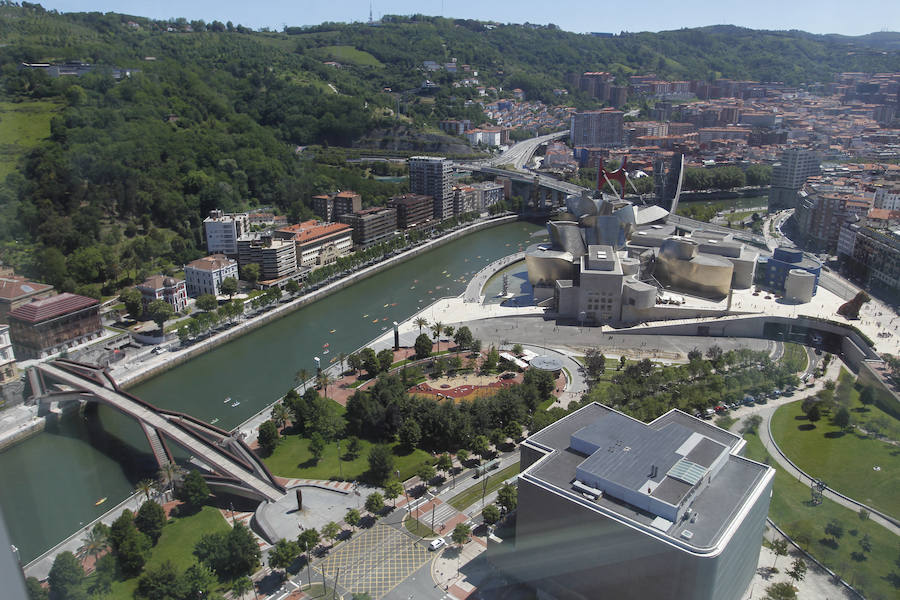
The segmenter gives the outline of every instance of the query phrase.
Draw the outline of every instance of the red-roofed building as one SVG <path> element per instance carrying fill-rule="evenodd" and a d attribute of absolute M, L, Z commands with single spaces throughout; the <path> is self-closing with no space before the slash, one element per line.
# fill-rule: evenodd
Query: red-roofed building
<path fill-rule="evenodd" d="M 99 316 L 99 303 L 94 299 L 70 293 L 64 293 L 34 301 L 17 307 L 9 312 L 10 335 L 15 353 L 19 360 L 39 358 L 58 353 L 68 348 L 99 336 L 103 332 Z"/>
<path fill-rule="evenodd" d="M 312 268 L 333 263 L 340 257 L 347 255 L 353 249 L 352 230 L 350 226 L 342 223 L 323 223 L 313 220 L 277 229 L 273 233 L 274 238 L 294 241 L 296 246 L 296 261 L 297 267 L 307 267 Z"/>
<path fill-rule="evenodd" d="M 0 323 L 8 323 L 7 314 L 13 309 L 35 299 L 46 298 L 54 293 L 53 286 L 29 281 L 23 277 L 9 274 L 0 276 Z"/>

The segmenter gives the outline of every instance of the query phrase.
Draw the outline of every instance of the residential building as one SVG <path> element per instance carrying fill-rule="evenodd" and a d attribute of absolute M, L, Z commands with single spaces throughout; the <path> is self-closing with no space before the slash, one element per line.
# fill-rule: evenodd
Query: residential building
<path fill-rule="evenodd" d="M 570 143 L 574 146 L 596 146 L 613 147 L 622 145 L 624 141 L 624 112 L 613 109 L 607 108 L 606 109 L 578 112 L 572 116 L 570 128 Z"/>
<path fill-rule="evenodd" d="M 238 263 L 222 254 L 214 254 L 191 262 L 184 267 L 186 289 L 188 296 L 195 298 L 203 294 L 219 295 L 222 282 L 227 278 L 238 278 Z"/>
<path fill-rule="evenodd" d="M 307 267 L 312 268 L 334 263 L 337 259 L 350 253 L 353 247 L 352 230 L 349 225 L 342 223 L 325 223 L 312 220 L 275 230 L 274 237 L 284 240 L 293 240 L 296 246 L 295 255 L 296 267 L 301 268 Z"/>
<path fill-rule="evenodd" d="M 701 145 L 708 144 L 713 141 L 720 140 L 736 140 L 745 141 L 749 140 L 750 135 L 752 131 L 750 128 L 738 127 L 707 127 L 698 129 L 698 141 Z"/>
<path fill-rule="evenodd" d="M 313 211 L 326 222 L 336 222 L 341 215 L 356 212 L 362 209 L 361 195 L 352 191 L 346 190 L 331 194 L 318 195 L 313 197 Z"/>
<path fill-rule="evenodd" d="M 527 438 L 520 446 L 521 471 L 517 478 L 518 503 L 514 538 L 500 543 L 490 540 L 486 559 L 511 578 L 534 588 L 540 598 L 615 598 L 619 600 L 738 600 L 743 599 L 756 572 L 775 471 L 770 467 L 740 456 L 745 443 L 741 437 L 674 409 L 647 424 L 598 403 L 589 404 Z"/>
<path fill-rule="evenodd" d="M 388 207 L 375 207 L 341 215 L 340 223 L 348 224 L 352 229 L 352 237 L 354 244 L 358 247 L 366 247 L 392 238 L 397 230 L 397 209 Z"/>
<path fill-rule="evenodd" d="M 298 266 L 296 254 L 297 249 L 293 240 L 267 235 L 263 236 L 247 236 L 238 241 L 238 263 L 243 277 L 244 269 L 247 265 L 253 263 L 258 264 L 260 268 L 259 281 L 270 281 L 283 279 L 296 273 Z M 274 231 L 276 236 L 283 229 Z"/>
<path fill-rule="evenodd" d="M 450 160 L 440 157 L 429 157 L 419 156 L 409 158 L 409 169 L 410 189 L 411 193 L 431 196 L 433 200 L 433 214 L 435 219 L 442 220 L 453 216 L 452 168 Z"/>
<path fill-rule="evenodd" d="M 145 312 L 150 304 L 155 300 L 162 299 L 172 306 L 173 310 L 177 313 L 181 312 L 187 306 L 187 294 L 185 281 L 161 275 L 156 275 L 148 278 L 142 283 L 135 286 L 142 296 L 142 302 Z"/>
<path fill-rule="evenodd" d="M 460 120 L 450 119 L 439 121 L 439 128 L 443 131 L 450 134 L 462 136 L 467 130 L 472 129 L 472 124 L 471 120 L 465 119 Z"/>
<path fill-rule="evenodd" d="M 211 254 L 220 253 L 232 256 L 237 255 L 237 241 L 249 232 L 250 228 L 249 214 L 245 213 L 225 213 L 219 209 L 211 211 L 209 215 L 203 222 L 208 252 Z"/>
<path fill-rule="evenodd" d="M 773 169 L 767 209 L 771 212 L 797 206 L 798 193 L 808 178 L 819 173 L 819 157 L 815 152 L 802 148 L 787 148 L 782 153 L 779 162 Z"/>
<path fill-rule="evenodd" d="M 433 214 L 434 202 L 432 196 L 417 194 L 402 194 L 404 195 L 394 196 L 388 201 L 387 206 L 397 209 L 397 220 L 398 228 L 404 230 L 414 228 L 433 221 Z"/>
<path fill-rule="evenodd" d="M 0 386 L 7 384 L 18 379 L 18 371 L 10 337 L 10 326 L 3 323 L 0 327 Z"/>
<path fill-rule="evenodd" d="M 36 299 L 46 298 L 54 294 L 54 289 L 51 285 L 33 282 L 23 277 L 10 274 L 0 275 L 0 323 L 8 323 L 7 316 L 10 311 L 17 307 Z"/>
<path fill-rule="evenodd" d="M 17 360 L 37 359 L 52 355 L 101 335 L 102 331 L 99 314 L 99 303 L 95 299 L 69 293 L 64 293 L 36 300 L 12 309 L 8 315 L 11 341 Z"/>
<path fill-rule="evenodd" d="M 900 185 L 893 183 L 892 185 L 884 184 L 880 186 L 875 190 L 874 201 L 874 208 L 883 209 L 894 211 L 900 210 Z"/>
<path fill-rule="evenodd" d="M 453 191 L 454 196 L 453 203 L 453 214 L 457 215 L 472 212 L 480 212 L 480 208 L 478 205 L 479 195 L 476 189 L 470 186 L 454 186 Z"/>
<path fill-rule="evenodd" d="M 900 227 L 889 229 L 876 229 L 866 225 L 848 222 L 844 229 L 852 235 L 852 241 L 845 241 L 848 236 L 842 231 L 843 248 L 839 247 L 838 252 L 846 267 L 848 274 L 863 284 L 867 289 L 886 292 L 896 297 L 900 290 Z M 851 253 L 847 253 L 848 246 Z"/>
<path fill-rule="evenodd" d="M 500 203 L 504 198 L 504 187 L 501 183 L 485 181 L 486 182 L 475 183 L 470 186 L 475 189 L 478 196 L 476 203 L 478 210 L 485 210 L 496 204 Z"/>
<path fill-rule="evenodd" d="M 873 203 L 873 194 L 865 192 L 855 186 L 809 181 L 798 193 L 797 206 L 795 211 L 796 229 L 802 243 L 809 248 L 817 250 L 834 251 L 844 222 L 853 215 L 866 216 Z"/>

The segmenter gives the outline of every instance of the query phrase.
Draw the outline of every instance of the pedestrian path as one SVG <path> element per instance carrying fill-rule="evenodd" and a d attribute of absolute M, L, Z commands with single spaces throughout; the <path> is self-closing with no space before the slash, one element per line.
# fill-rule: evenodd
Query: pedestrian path
<path fill-rule="evenodd" d="M 350 493 L 356 485 L 352 482 L 311 479 L 285 479 L 281 477 L 277 478 L 282 485 L 287 488 L 291 488 L 299 486 L 310 486 L 329 489 L 344 493 Z"/>

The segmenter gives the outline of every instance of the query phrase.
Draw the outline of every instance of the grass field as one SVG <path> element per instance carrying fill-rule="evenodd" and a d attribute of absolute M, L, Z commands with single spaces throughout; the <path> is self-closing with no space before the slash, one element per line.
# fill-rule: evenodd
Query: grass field
<path fill-rule="evenodd" d="M 851 422 L 868 431 L 876 431 L 890 440 L 900 442 L 900 420 L 885 412 L 875 405 L 865 406 L 859 401 L 860 391 L 853 387 L 854 380 L 852 375 L 842 367 L 839 377 L 840 386 L 848 386 L 849 409 L 852 417 Z"/>
<path fill-rule="evenodd" d="M 196 514 L 180 518 L 174 518 L 164 527 L 163 532 L 157 544 L 153 549 L 144 567 L 145 571 L 157 567 L 166 561 L 170 561 L 180 573 L 196 562 L 193 552 L 194 547 L 203 535 L 228 530 L 229 526 L 216 508 L 206 506 Z M 132 600 L 139 579 L 135 578 L 114 582 L 111 592 L 106 598 L 117 600 Z"/>
<path fill-rule="evenodd" d="M 481 480 L 475 485 L 453 497 L 449 502 L 456 509 L 461 511 L 469 507 L 481 498 L 482 494 L 487 495 L 501 487 L 504 481 L 519 473 L 520 463 L 517 462 L 488 477 L 486 489 Z"/>
<path fill-rule="evenodd" d="M 417 519 L 409 517 L 404 522 L 404 527 L 414 535 L 426 538 L 432 538 L 437 537 L 437 534 L 427 526 L 423 524 Z"/>
<path fill-rule="evenodd" d="M 319 55 L 327 57 L 335 61 L 343 63 L 350 63 L 362 66 L 382 67 L 384 65 L 375 57 L 367 52 L 359 50 L 352 46 L 341 45 L 335 46 L 325 46 L 320 48 L 315 51 Z"/>
<path fill-rule="evenodd" d="M 780 362 L 790 367 L 793 372 L 805 371 L 808 365 L 808 356 L 805 347 L 796 343 L 789 342 L 784 344 L 784 353 Z"/>
<path fill-rule="evenodd" d="M 351 460 L 342 460 L 339 465 L 337 445 L 333 442 L 327 444 L 322 457 L 318 462 L 314 461 L 312 455 L 308 450 L 309 440 L 295 435 L 283 437 L 273 454 L 263 460 L 273 474 L 285 477 L 320 479 L 336 479 L 341 477 L 350 481 L 360 478 L 368 468 L 368 454 L 372 443 L 361 439 L 361 449 L 358 456 Z M 395 468 L 401 471 L 401 481 L 411 477 L 418 466 L 427 461 L 431 461 L 431 455 L 419 449 L 407 454 L 400 454 L 399 443 L 391 444 L 394 451 L 395 461 Z M 347 443 L 343 442 L 342 453 L 346 453 Z"/>
<path fill-rule="evenodd" d="M 60 105 L 52 102 L 44 101 L 33 101 L 20 103 L 0 102 L 0 181 L 4 180 L 8 174 L 14 171 L 19 161 L 25 153 L 50 135 L 50 122 L 55 112 L 60 109 Z"/>
<path fill-rule="evenodd" d="M 824 498 L 820 505 L 812 505 L 809 486 L 799 482 L 776 466 L 777 471 L 768 517 L 815 557 L 862 591 L 869 600 L 885 600 L 897 597 L 900 580 L 900 569 L 895 562 L 897 556 L 898 538 L 884 528 L 870 520 L 862 521 L 856 513 Z M 762 462 L 772 462 L 757 435 L 747 434 L 745 452 L 746 457 Z M 845 534 L 837 541 L 836 548 L 829 544 L 824 532 L 825 525 L 834 518 L 843 525 Z M 871 551 L 855 558 L 852 553 L 860 551 L 859 540 L 866 536 L 871 540 Z"/>
<path fill-rule="evenodd" d="M 900 497 L 896 494 L 900 478 L 900 448 L 890 445 L 855 432 L 843 432 L 830 422 L 830 415 L 826 415 L 809 430 L 810 424 L 801 410 L 801 402 L 795 402 L 780 407 L 773 416 L 771 427 L 772 434 L 782 451 L 804 471 L 810 475 L 825 481 L 828 486 L 864 503 L 891 515 L 900 516 Z"/>

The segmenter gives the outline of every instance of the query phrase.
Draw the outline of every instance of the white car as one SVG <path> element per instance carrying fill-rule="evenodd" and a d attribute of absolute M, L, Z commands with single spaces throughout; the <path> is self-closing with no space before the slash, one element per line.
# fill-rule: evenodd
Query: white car
<path fill-rule="evenodd" d="M 432 541 L 429 545 L 429 550 L 435 551 L 446 545 L 445 539 L 441 537 L 442 538 L 437 538 Z"/>

